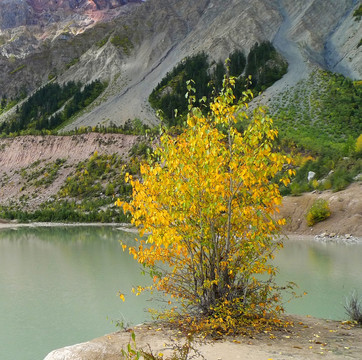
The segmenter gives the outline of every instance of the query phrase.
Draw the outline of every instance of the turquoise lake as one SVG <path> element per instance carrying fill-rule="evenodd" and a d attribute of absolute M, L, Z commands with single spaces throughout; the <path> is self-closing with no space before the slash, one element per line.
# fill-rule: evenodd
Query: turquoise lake
<path fill-rule="evenodd" d="M 85 341 L 117 330 L 114 322 L 122 320 L 130 324 L 137 324 L 150 319 L 145 309 L 158 302 L 149 301 L 146 296 L 133 296 L 130 290 L 133 286 L 147 283 L 148 279 L 142 275 L 139 266 L 128 253 L 122 251 L 119 240 L 132 241 L 134 234 L 123 232 L 112 227 L 37 227 L 0 230 L 0 360 L 41 360 L 53 349 Z M 345 298 L 353 290 L 357 290 L 362 296 L 362 245 L 322 244 L 310 240 L 297 241 L 287 240 L 284 247 L 275 258 L 280 270 L 277 282 L 294 281 L 299 285 L 299 292 L 305 291 L 309 294 L 286 304 L 287 313 L 315 316 L 330 319 L 346 319 L 344 308 Z M 126 293 L 126 303 L 119 300 L 119 291 Z"/>

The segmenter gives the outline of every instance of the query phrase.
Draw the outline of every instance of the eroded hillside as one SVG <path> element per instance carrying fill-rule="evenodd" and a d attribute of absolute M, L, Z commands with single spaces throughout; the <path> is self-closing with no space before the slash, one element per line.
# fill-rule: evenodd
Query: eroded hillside
<path fill-rule="evenodd" d="M 289 63 L 289 74 L 275 86 L 280 91 L 308 75 L 310 69 L 320 66 L 356 78 L 362 78 L 362 51 L 358 45 L 362 34 L 361 21 L 354 21 L 353 12 L 360 3 L 356 0 L 311 0 L 303 2 L 279 0 L 265 1 L 232 0 L 225 6 L 224 2 L 213 0 L 190 1 L 186 0 L 149 0 L 138 4 L 132 3 L 117 8 L 117 16 L 110 21 L 105 21 L 111 8 L 91 9 L 92 18 L 91 24 L 84 21 L 88 7 L 67 8 L 70 17 L 66 27 L 53 19 L 45 28 L 36 24 L 31 27 L 14 27 L 0 33 L 0 55 L 1 76 L 0 85 L 0 97 L 5 94 L 10 98 L 21 92 L 29 93 L 49 80 L 61 82 L 72 80 L 87 82 L 97 79 L 109 81 L 109 86 L 102 101 L 77 118 L 66 130 L 76 127 L 111 123 L 122 124 L 129 119 L 139 118 L 145 123 L 155 123 L 157 119 L 148 102 L 148 96 L 164 76 L 185 57 L 205 51 L 212 60 L 224 60 L 233 49 L 239 49 L 247 53 L 254 44 L 265 40 L 272 41 Z M 3 114 L 0 121 L 7 115 Z"/>
<path fill-rule="evenodd" d="M 79 198 L 78 195 L 82 195 L 81 191 L 93 191 L 83 195 L 90 200 L 104 197 L 107 185 L 114 183 L 113 188 L 107 196 L 117 195 L 119 183 L 123 183 L 122 172 L 122 165 L 130 159 L 129 152 L 140 141 L 139 137 L 131 135 L 90 133 L 76 136 L 29 136 L 5 139 L 0 139 L 0 205 L 10 205 L 23 210 L 36 210 L 42 203 L 54 201 L 60 189 L 68 184 L 68 193 L 64 192 L 57 200 L 72 198 L 81 202 L 83 197 Z M 96 178 L 93 182 L 89 181 L 85 182 L 83 187 L 74 188 L 88 175 L 92 176 L 92 170 L 102 174 L 96 174 Z M 112 204 L 112 199 L 105 199 L 104 203 Z M 69 192 L 70 185 L 74 187 Z M 93 157 L 94 163 L 89 162 Z"/>

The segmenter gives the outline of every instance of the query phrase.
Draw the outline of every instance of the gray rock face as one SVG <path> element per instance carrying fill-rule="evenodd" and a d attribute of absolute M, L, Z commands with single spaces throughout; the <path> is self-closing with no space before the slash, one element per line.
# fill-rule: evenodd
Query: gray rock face
<path fill-rule="evenodd" d="M 325 56 L 328 66 L 331 71 L 340 73 L 353 79 L 361 79 L 362 69 L 362 51 L 359 43 L 362 38 L 362 20 L 358 21 L 352 15 L 355 8 L 353 7 L 347 10 L 343 17 L 332 32 L 330 34 L 325 43 Z M 354 1 L 354 3 L 358 3 L 358 1 Z"/>
<path fill-rule="evenodd" d="M 29 24 L 31 17 L 31 10 L 29 6 L 25 0 L 0 0 L 0 29 L 5 29 L 12 28 L 25 25 L 31 25 Z"/>

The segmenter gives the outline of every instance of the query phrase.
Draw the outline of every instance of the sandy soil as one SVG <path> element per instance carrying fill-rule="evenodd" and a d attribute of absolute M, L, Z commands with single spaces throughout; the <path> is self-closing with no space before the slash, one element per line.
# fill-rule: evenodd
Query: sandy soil
<path fill-rule="evenodd" d="M 337 192 L 328 191 L 307 193 L 297 197 L 290 196 L 283 198 L 283 205 L 280 210 L 280 214 L 287 219 L 287 224 L 283 231 L 287 234 L 312 235 L 319 235 L 323 233 L 333 233 L 337 235 L 343 235 L 350 234 L 357 237 L 362 237 L 362 182 L 356 182 L 343 191 Z M 312 204 L 314 200 L 320 198 L 327 200 L 331 211 L 331 216 L 327 219 L 310 227 L 307 225 L 305 216 L 309 208 Z"/>
<path fill-rule="evenodd" d="M 362 329 L 351 326 L 351 324 L 331 321 L 326 321 L 308 317 L 292 317 L 295 326 L 282 330 L 258 335 L 253 338 L 243 337 L 238 337 L 208 342 L 197 346 L 200 352 L 209 360 L 245 359 L 252 360 L 264 360 L 271 359 L 275 360 L 298 359 L 339 359 L 343 358 L 358 359 L 362 359 Z M 154 344 L 153 340 L 155 335 L 158 339 L 157 333 L 154 329 L 148 330 L 144 334 L 144 328 L 140 328 L 138 337 L 142 343 L 146 343 Z M 164 352 L 164 344 L 159 345 L 154 347 L 156 351 Z M 165 338 L 170 335 L 166 332 L 161 332 Z"/>

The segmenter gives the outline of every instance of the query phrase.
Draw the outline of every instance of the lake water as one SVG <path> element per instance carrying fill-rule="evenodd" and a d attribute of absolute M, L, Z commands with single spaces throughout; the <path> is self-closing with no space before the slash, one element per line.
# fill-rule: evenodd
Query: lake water
<path fill-rule="evenodd" d="M 16 230 L 0 230 L 0 360 L 41 360 L 53 349 L 89 340 L 116 330 L 114 322 L 123 319 L 133 325 L 148 320 L 148 314 L 144 310 L 151 305 L 144 296 L 134 297 L 129 291 L 132 286 L 144 283 L 148 280 L 140 274 L 139 266 L 128 253 L 123 253 L 118 240 L 131 241 L 134 235 L 108 227 L 59 227 L 55 228 L 20 228 Z M 344 308 L 345 297 L 355 288 L 362 296 L 362 245 L 354 245 L 322 244 L 311 241 L 287 241 L 285 248 L 280 251 L 276 260 L 280 268 L 279 281 L 295 281 L 299 286 L 300 293 L 306 290 L 309 294 L 286 304 L 287 312 L 333 319 L 345 319 Z M 126 293 L 126 303 L 121 302 L 118 295 L 119 290 Z"/>
<path fill-rule="evenodd" d="M 289 314 L 310 315 L 321 318 L 339 320 L 346 319 L 344 306 L 346 302 L 346 297 L 349 297 L 353 291 L 357 291 L 362 297 L 362 243 L 356 244 L 321 243 L 313 240 L 286 240 L 284 248 L 276 255 L 276 263 L 279 268 L 278 282 L 282 284 L 288 281 L 293 281 L 300 287 L 295 291 L 300 293 L 307 292 L 307 295 L 298 298 L 286 304 L 286 309 Z"/>
<path fill-rule="evenodd" d="M 133 297 L 124 303 L 119 299 L 118 291 L 126 292 L 133 286 L 146 281 L 140 273 L 139 266 L 128 254 L 123 252 L 118 242 L 120 238 L 131 240 L 134 236 L 108 227 L 79 227 L 75 228 L 20 228 L 16 230 L 0 230 L 0 360 L 41 360 L 53 349 L 88 340 L 117 330 L 113 322 L 123 318 L 134 323 L 145 321 L 146 313 L 142 310 L 149 305 L 144 297 Z"/>

